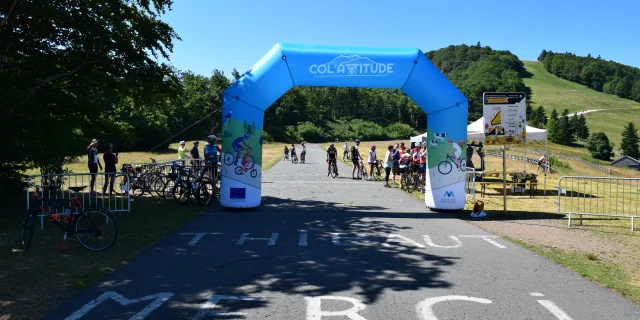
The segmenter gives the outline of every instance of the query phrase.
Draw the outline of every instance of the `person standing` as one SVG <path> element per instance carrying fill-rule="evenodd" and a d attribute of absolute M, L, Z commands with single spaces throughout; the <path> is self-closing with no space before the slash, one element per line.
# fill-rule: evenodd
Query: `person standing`
<path fill-rule="evenodd" d="M 393 160 L 392 156 L 393 154 L 393 146 L 389 144 L 388 149 L 388 150 L 385 154 L 384 162 L 385 174 L 385 187 L 391 187 L 389 184 L 389 177 L 391 172 Z"/>
<path fill-rule="evenodd" d="M 400 165 L 399 167 L 401 154 L 400 148 L 398 143 L 396 145 L 392 152 L 392 164 L 393 184 L 397 186 L 396 180 L 396 176 L 401 174 L 400 173 Z"/>
<path fill-rule="evenodd" d="M 359 179 L 357 180 L 361 179 L 360 177 L 356 178 L 355 175 L 358 170 L 359 170 L 360 166 L 360 162 L 362 158 L 359 152 L 358 148 L 360 141 L 361 140 L 357 139 L 354 146 L 351 147 L 351 154 L 352 162 L 354 166 L 352 172 L 352 179 L 354 180 Z"/>
<path fill-rule="evenodd" d="M 103 169 L 102 165 L 99 159 L 97 147 L 98 147 L 98 139 L 93 139 L 90 144 L 87 148 L 88 162 L 88 167 L 91 174 L 90 185 L 90 195 L 95 195 L 96 194 L 95 190 L 95 186 L 96 176 L 98 172 L 98 167 L 101 171 Z"/>
<path fill-rule="evenodd" d="M 193 144 L 192 149 L 191 147 L 190 154 L 192 159 L 200 159 L 199 154 L 199 141 L 194 141 Z"/>
<path fill-rule="evenodd" d="M 107 150 L 103 155 L 104 164 L 105 180 L 102 192 L 104 194 L 106 193 L 107 185 L 109 185 L 109 196 L 114 197 L 113 193 L 115 193 L 114 186 L 115 181 L 116 165 L 118 162 L 118 153 L 113 154 L 113 145 L 109 143 Z"/>
<path fill-rule="evenodd" d="M 180 145 L 178 148 L 178 160 L 184 161 L 185 159 L 186 146 L 186 142 L 184 141 L 180 141 Z"/>
<path fill-rule="evenodd" d="M 206 161 L 210 164 L 215 165 L 217 165 L 218 161 L 218 154 L 222 152 L 220 148 L 217 144 L 217 136 L 213 135 L 209 135 L 207 138 L 209 143 L 205 146 L 204 151 L 204 157 Z"/>
<path fill-rule="evenodd" d="M 343 149 L 344 150 L 343 155 L 343 160 L 346 160 L 348 156 L 349 150 L 348 143 L 345 141 Z"/>
<path fill-rule="evenodd" d="M 368 162 L 370 167 L 369 180 L 374 180 L 373 175 L 373 169 L 377 160 L 376 147 L 375 145 L 372 145 L 370 150 L 369 151 Z"/>
<path fill-rule="evenodd" d="M 336 177 L 338 175 L 337 162 L 336 164 L 337 158 L 337 152 L 338 152 L 333 143 L 332 143 L 328 149 L 327 150 L 327 154 L 328 172 L 327 176 L 329 176 L 331 172 L 331 165 L 335 166 L 336 173 Z"/>

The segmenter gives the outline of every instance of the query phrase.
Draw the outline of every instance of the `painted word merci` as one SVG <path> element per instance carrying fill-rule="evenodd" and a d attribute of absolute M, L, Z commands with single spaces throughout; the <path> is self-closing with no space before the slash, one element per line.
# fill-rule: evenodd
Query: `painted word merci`
<path fill-rule="evenodd" d="M 399 234 L 386 234 L 386 240 L 381 243 L 374 242 L 365 235 L 346 233 L 329 233 L 331 236 L 331 241 L 334 246 L 342 247 L 357 246 L 370 246 L 381 245 L 384 247 L 390 247 L 402 245 L 419 248 L 427 248 L 424 244 Z M 453 249 L 460 248 L 464 245 L 460 238 L 467 239 L 478 239 L 490 244 L 500 249 L 506 249 L 507 247 L 493 239 L 500 237 L 493 235 L 470 235 L 448 236 L 447 240 L 440 239 L 437 243 L 428 235 L 422 235 L 423 240 L 426 245 L 434 248 Z M 276 233 L 264 234 L 259 237 L 248 232 L 245 232 L 240 234 L 235 242 L 236 245 L 243 245 L 249 242 L 262 242 L 266 246 L 276 246 L 280 233 Z M 181 235 L 191 237 L 186 245 L 195 246 L 206 236 L 220 236 L 224 235 L 223 233 L 195 232 L 193 233 L 181 233 Z M 310 243 L 308 230 L 299 230 L 298 247 L 309 247 Z"/>
<path fill-rule="evenodd" d="M 368 320 L 360 314 L 367 307 L 365 303 L 353 297 L 335 296 L 317 296 L 315 297 L 304 297 L 306 304 L 306 320 L 327 320 L 335 318 L 357 320 Z M 86 316 L 93 308 L 105 301 L 111 299 L 124 306 L 144 301 L 153 301 L 129 319 L 144 319 L 175 294 L 168 292 L 158 293 L 139 298 L 129 299 L 114 291 L 102 293 L 97 299 L 90 301 L 64 320 L 76 320 Z M 210 293 L 202 297 L 207 300 L 198 305 L 198 310 L 190 319 L 199 320 L 217 316 L 222 317 L 245 318 L 251 315 L 241 311 L 230 312 L 224 308 L 225 301 L 267 302 L 267 298 L 258 296 L 219 295 Z M 423 320 L 439 320 L 434 310 L 434 306 L 446 303 L 448 304 L 471 303 L 483 304 L 489 306 L 494 302 L 484 298 L 458 295 L 448 295 L 425 298 L 414 307 L 416 319 Z M 544 299 L 544 294 L 534 292 L 528 294 L 540 305 L 558 320 L 574 320 L 551 300 Z M 334 307 L 332 311 L 323 310 L 323 303 L 331 302 Z M 336 302 L 342 302 L 342 310 L 335 310 Z M 158 317 L 163 312 L 157 312 Z"/>

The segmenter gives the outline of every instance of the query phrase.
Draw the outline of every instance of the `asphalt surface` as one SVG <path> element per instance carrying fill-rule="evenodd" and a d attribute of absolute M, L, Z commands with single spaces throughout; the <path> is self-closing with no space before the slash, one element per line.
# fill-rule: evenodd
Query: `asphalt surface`
<path fill-rule="evenodd" d="M 250 212 L 228 212 L 213 208 L 148 250 L 93 288 L 79 294 L 58 308 L 48 319 L 284 319 L 332 320 L 415 319 L 640 319 L 640 307 L 611 291 L 582 278 L 573 272 L 498 237 L 478 238 L 492 235 L 470 224 L 440 213 L 430 213 L 421 202 L 397 189 L 386 189 L 381 182 L 354 181 L 345 177 L 352 169 L 339 162 L 340 178 L 328 178 L 324 152 L 317 146 L 308 146 L 308 164 L 294 164 L 282 161 L 263 175 L 263 206 Z M 126 243 L 118 243 L 112 250 Z"/>

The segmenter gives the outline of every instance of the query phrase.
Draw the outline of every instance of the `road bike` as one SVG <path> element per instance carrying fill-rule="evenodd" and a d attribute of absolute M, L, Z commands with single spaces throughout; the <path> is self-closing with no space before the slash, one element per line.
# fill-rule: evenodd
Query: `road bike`
<path fill-rule="evenodd" d="M 338 175 L 337 164 L 337 160 L 333 159 L 335 160 L 328 160 L 326 161 L 331 163 L 330 164 L 328 170 L 328 176 L 330 175 L 335 179 Z"/>
<path fill-rule="evenodd" d="M 367 171 L 365 167 L 365 163 L 361 160 L 359 162 L 359 167 L 356 174 L 358 179 L 366 180 L 368 179 L 368 175 Z"/>
<path fill-rule="evenodd" d="M 438 167 L 438 171 L 442 174 L 445 175 L 449 174 L 452 170 L 454 165 L 458 169 L 462 171 L 466 171 L 466 160 L 465 158 L 461 158 L 458 160 L 460 164 L 459 166 L 456 162 L 456 161 L 451 155 L 447 154 L 447 156 L 445 160 L 439 163 Z"/>
<path fill-rule="evenodd" d="M 373 170 L 372 175 L 373 173 L 373 178 L 377 180 L 382 180 L 383 176 L 382 175 L 384 171 L 383 165 L 383 161 L 378 159 L 374 164 Z"/>
<path fill-rule="evenodd" d="M 297 164 L 299 160 L 297 156 L 297 154 L 293 153 L 292 152 L 291 159 L 291 160 L 293 164 Z"/>
<path fill-rule="evenodd" d="M 31 183 L 29 185 L 35 189 L 33 195 L 32 201 L 22 224 L 22 247 L 25 252 L 29 249 L 33 238 L 37 218 L 40 214 L 48 216 L 54 224 L 58 226 L 63 232 L 63 242 L 66 242 L 68 236 L 75 236 L 79 243 L 85 248 L 91 251 L 103 251 L 110 247 L 115 243 L 117 236 L 117 225 L 115 219 L 109 210 L 101 207 L 93 207 L 85 210 L 82 205 L 80 198 L 76 197 L 66 198 L 42 198 L 40 191 L 40 187 Z M 82 186 L 80 187 L 67 187 L 76 194 L 88 187 Z M 64 213 L 57 213 L 59 209 Z"/>
<path fill-rule="evenodd" d="M 414 176 L 411 171 L 411 167 L 410 166 L 406 166 L 402 168 L 401 169 L 401 189 L 406 191 L 410 193 L 414 190 L 415 184 L 414 180 Z"/>

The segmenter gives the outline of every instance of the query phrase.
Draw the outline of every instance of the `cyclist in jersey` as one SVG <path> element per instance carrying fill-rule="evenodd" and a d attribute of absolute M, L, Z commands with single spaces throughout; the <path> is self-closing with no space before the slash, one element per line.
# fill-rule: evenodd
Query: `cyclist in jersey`
<path fill-rule="evenodd" d="M 461 147 L 453 141 L 454 140 L 450 138 L 449 140 L 448 138 L 448 142 L 452 148 L 448 151 L 452 153 L 449 153 L 455 160 L 457 167 L 460 168 L 460 157 L 462 150 L 461 152 Z"/>
<path fill-rule="evenodd" d="M 419 170 L 420 152 L 420 150 L 418 146 L 416 146 L 412 151 L 412 171 L 414 172 L 418 172 Z"/>
<path fill-rule="evenodd" d="M 296 154 L 295 146 L 293 143 L 291 146 L 290 153 L 292 158 L 297 155 Z"/>
<path fill-rule="evenodd" d="M 352 171 L 352 179 L 354 180 L 359 179 L 361 178 L 356 178 L 355 175 L 356 171 L 359 170 L 360 166 L 360 160 L 362 160 L 362 158 L 359 152 L 358 147 L 360 143 L 360 139 L 357 139 L 354 146 L 351 147 L 351 156 L 352 162 L 354 165 L 354 167 Z"/>
<path fill-rule="evenodd" d="M 301 155 L 300 161 L 301 159 L 301 163 L 305 163 L 306 151 L 306 147 L 303 141 L 301 144 L 302 148 Z"/>
<path fill-rule="evenodd" d="M 232 144 L 232 147 L 236 153 L 234 164 L 237 166 L 241 151 L 252 148 L 248 145 L 247 145 L 246 141 L 249 137 L 249 133 L 245 133 L 244 135 L 234 140 Z"/>
<path fill-rule="evenodd" d="M 373 169 L 377 160 L 376 147 L 375 145 L 372 145 L 370 150 L 369 151 L 368 159 L 368 163 L 370 167 L 370 172 L 369 174 L 370 180 L 374 180 L 373 175 Z"/>
<path fill-rule="evenodd" d="M 337 158 L 337 150 L 334 145 L 333 142 L 327 150 L 327 158 L 328 168 L 328 172 L 327 177 L 330 174 L 332 165 L 336 165 L 336 175 L 338 174 L 337 171 L 337 162 L 336 164 Z"/>
<path fill-rule="evenodd" d="M 210 135 L 207 137 L 208 143 L 204 148 L 204 156 L 206 161 L 210 164 L 217 165 L 218 161 L 218 154 L 221 153 L 221 149 L 216 143 L 218 138 L 214 135 Z"/>
<path fill-rule="evenodd" d="M 424 186 L 426 171 L 426 147 L 424 144 L 420 152 L 419 167 L 421 177 L 422 185 L 422 190 L 424 193 Z"/>
<path fill-rule="evenodd" d="M 349 150 L 348 143 L 345 141 L 343 149 L 344 149 L 343 155 L 343 159 L 348 157 Z"/>

